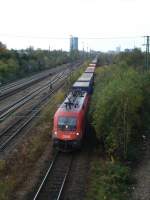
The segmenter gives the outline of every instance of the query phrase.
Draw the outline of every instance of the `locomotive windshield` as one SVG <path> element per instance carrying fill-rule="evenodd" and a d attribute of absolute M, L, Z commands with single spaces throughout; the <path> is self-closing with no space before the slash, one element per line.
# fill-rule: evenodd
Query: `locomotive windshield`
<path fill-rule="evenodd" d="M 76 117 L 59 117 L 58 122 L 58 128 L 63 131 L 72 131 L 76 130 L 77 122 L 77 121 Z"/>

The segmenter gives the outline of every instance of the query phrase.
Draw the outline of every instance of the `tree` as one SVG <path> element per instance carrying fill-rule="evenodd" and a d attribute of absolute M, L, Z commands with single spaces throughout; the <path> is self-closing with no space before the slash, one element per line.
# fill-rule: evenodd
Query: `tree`
<path fill-rule="evenodd" d="M 6 45 L 1 42 L 0 43 L 0 54 L 2 52 L 6 52 L 7 50 Z"/>

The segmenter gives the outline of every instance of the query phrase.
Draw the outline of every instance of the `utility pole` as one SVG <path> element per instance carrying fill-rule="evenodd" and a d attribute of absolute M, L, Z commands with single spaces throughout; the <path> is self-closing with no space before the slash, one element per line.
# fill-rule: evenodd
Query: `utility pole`
<path fill-rule="evenodd" d="M 146 38 L 146 44 L 143 45 L 146 45 L 145 60 L 145 66 L 146 70 L 149 70 L 149 44 L 150 46 L 149 40 L 150 36 L 145 36 Z"/>

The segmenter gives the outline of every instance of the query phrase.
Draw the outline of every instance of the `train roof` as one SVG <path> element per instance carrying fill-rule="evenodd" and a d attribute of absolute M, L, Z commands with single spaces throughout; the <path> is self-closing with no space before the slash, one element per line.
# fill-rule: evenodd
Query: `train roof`
<path fill-rule="evenodd" d="M 82 81 L 80 82 L 85 81 L 91 81 L 91 80 L 93 77 L 93 73 L 83 73 L 78 79 L 77 81 L 79 82 Z"/>
<path fill-rule="evenodd" d="M 84 104 L 86 96 L 87 96 L 87 93 L 85 92 L 80 92 L 76 93 L 74 92 L 70 92 L 68 96 L 67 96 L 65 100 L 61 105 L 59 108 L 59 112 L 79 112 L 82 108 Z"/>
<path fill-rule="evenodd" d="M 89 81 L 77 81 L 73 84 L 72 89 L 74 91 L 83 91 L 89 93 L 87 94 L 92 94 L 93 89 L 92 88 L 91 80 Z"/>
<path fill-rule="evenodd" d="M 92 63 L 97 64 L 98 59 L 97 56 L 92 60 L 91 64 Z"/>
<path fill-rule="evenodd" d="M 85 71 L 85 73 L 94 73 L 95 69 L 95 67 L 88 67 Z"/>
<path fill-rule="evenodd" d="M 94 60 L 90 63 L 94 64 L 97 64 L 97 60 Z"/>
<path fill-rule="evenodd" d="M 78 81 L 73 84 L 73 88 L 77 88 L 82 87 L 82 88 L 85 87 L 85 88 L 90 86 L 90 81 L 82 82 Z"/>
<path fill-rule="evenodd" d="M 95 67 L 97 65 L 95 63 L 91 63 L 90 62 L 89 67 Z"/>

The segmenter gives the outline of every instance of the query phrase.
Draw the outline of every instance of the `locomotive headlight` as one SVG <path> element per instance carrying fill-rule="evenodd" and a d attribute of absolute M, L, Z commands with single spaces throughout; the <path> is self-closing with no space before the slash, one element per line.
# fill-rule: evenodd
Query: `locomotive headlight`
<path fill-rule="evenodd" d="M 55 130 L 54 135 L 57 135 L 57 131 L 56 132 Z"/>
<path fill-rule="evenodd" d="M 77 131 L 76 135 L 79 136 L 79 133 Z"/>

